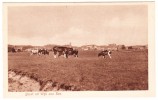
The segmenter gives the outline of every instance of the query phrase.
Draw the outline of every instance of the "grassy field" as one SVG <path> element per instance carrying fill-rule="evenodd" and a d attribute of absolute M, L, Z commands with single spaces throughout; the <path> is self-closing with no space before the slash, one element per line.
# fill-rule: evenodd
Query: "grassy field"
<path fill-rule="evenodd" d="M 71 57 L 67 59 L 66 59 L 62 57 L 55 59 L 53 58 L 53 54 L 51 51 L 50 55 L 45 55 L 39 56 L 35 55 L 31 56 L 28 52 L 13 53 L 8 53 L 8 65 L 9 63 L 8 69 L 11 70 L 24 73 L 32 76 L 38 80 L 39 81 L 44 82 L 50 80 L 61 83 L 72 85 L 74 85 L 80 89 L 78 90 L 90 90 L 99 91 L 120 90 L 147 90 L 148 88 L 148 55 L 147 51 L 133 51 L 129 52 L 123 51 L 116 51 L 112 52 L 112 59 L 108 58 L 108 57 L 104 59 L 103 58 L 99 58 L 97 57 L 98 51 L 79 51 L 79 57 L 77 58 Z"/>

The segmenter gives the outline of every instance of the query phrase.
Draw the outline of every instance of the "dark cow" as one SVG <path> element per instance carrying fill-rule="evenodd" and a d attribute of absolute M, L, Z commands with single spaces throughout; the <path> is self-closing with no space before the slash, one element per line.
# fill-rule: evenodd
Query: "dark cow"
<path fill-rule="evenodd" d="M 54 48 L 53 46 L 54 58 L 60 57 L 58 56 L 64 55 L 65 58 L 68 58 L 69 55 L 74 55 L 74 57 L 78 57 L 78 50 L 74 50 L 73 48 L 60 46 L 55 46 Z"/>
<path fill-rule="evenodd" d="M 112 52 L 107 50 L 103 50 L 105 51 L 100 51 L 102 52 L 98 53 L 98 57 L 103 56 L 104 59 L 107 54 L 109 57 L 110 59 L 111 57 Z"/>
<path fill-rule="evenodd" d="M 38 53 L 39 51 L 39 54 L 48 55 L 49 55 L 49 51 L 46 49 L 39 49 Z"/>
<path fill-rule="evenodd" d="M 68 57 L 68 55 L 73 55 L 74 57 L 78 57 L 78 50 L 71 48 L 67 48 L 66 53 L 65 51 L 66 57 L 67 59 Z"/>
<path fill-rule="evenodd" d="M 10 50 L 14 53 L 16 53 L 16 52 L 15 48 L 13 48 Z"/>
<path fill-rule="evenodd" d="M 17 49 L 17 52 L 22 52 L 22 49 Z"/>
<path fill-rule="evenodd" d="M 15 53 L 17 51 L 13 48 L 15 47 L 8 47 L 8 52 L 12 52 Z"/>

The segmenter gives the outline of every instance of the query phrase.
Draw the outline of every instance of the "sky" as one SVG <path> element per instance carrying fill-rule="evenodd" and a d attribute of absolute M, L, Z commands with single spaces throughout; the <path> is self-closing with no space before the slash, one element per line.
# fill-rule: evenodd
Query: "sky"
<path fill-rule="evenodd" d="M 146 5 L 54 5 L 52 6 L 12 6 L 8 7 L 8 44 L 19 45 L 36 45 L 40 46 L 48 44 L 52 44 L 65 45 L 70 43 L 74 46 L 79 46 L 91 44 L 100 45 L 106 45 L 114 43 L 116 44 L 133 45 L 146 45 L 148 42 L 148 9 Z"/>

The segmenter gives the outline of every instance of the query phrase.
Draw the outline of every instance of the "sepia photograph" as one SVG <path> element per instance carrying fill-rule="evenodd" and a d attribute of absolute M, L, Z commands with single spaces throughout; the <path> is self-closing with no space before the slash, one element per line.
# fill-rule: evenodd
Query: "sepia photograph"
<path fill-rule="evenodd" d="M 6 39 L 5 43 L 6 65 L 4 69 L 6 73 L 5 76 L 7 92 L 12 93 L 19 92 L 23 93 L 30 92 L 40 92 L 65 91 L 69 92 L 93 91 L 101 91 L 105 92 L 112 91 L 148 91 L 150 89 L 150 79 L 149 71 L 150 61 L 149 54 L 153 48 L 149 49 L 152 45 L 149 43 L 153 34 L 149 27 L 154 24 L 148 22 L 154 17 L 149 15 L 151 15 L 151 7 L 155 3 L 145 2 L 139 3 L 4 3 L 5 12 L 5 33 Z"/>

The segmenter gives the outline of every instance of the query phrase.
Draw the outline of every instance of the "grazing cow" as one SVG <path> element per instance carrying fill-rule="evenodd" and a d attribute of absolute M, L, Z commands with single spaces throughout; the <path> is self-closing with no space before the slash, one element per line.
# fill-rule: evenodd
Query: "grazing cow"
<path fill-rule="evenodd" d="M 16 53 L 16 51 L 14 47 L 13 49 L 12 47 L 11 52 Z"/>
<path fill-rule="evenodd" d="M 65 51 L 66 57 L 67 59 L 68 57 L 68 55 L 74 55 L 74 57 L 78 57 L 78 50 L 71 48 L 67 48 L 66 53 Z"/>
<path fill-rule="evenodd" d="M 69 55 L 74 55 L 74 57 L 78 57 L 78 50 L 75 50 L 72 48 L 60 46 L 55 46 L 54 48 L 53 46 L 54 58 L 57 58 L 57 56 L 60 57 L 58 56 L 64 55 L 65 58 L 68 58 Z"/>
<path fill-rule="evenodd" d="M 49 53 L 47 49 L 39 49 L 38 53 L 39 51 L 39 54 L 48 55 L 49 55 Z"/>
<path fill-rule="evenodd" d="M 22 52 L 22 49 L 17 49 L 17 52 Z"/>
<path fill-rule="evenodd" d="M 112 52 L 107 50 L 103 50 L 105 51 L 101 51 L 98 55 L 98 57 L 103 56 L 104 59 L 107 54 L 109 57 L 110 59 L 111 57 Z"/>
<path fill-rule="evenodd" d="M 34 54 L 40 55 L 39 50 L 37 49 L 32 49 L 31 51 L 31 55 L 36 55 Z"/>

